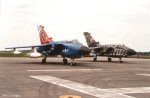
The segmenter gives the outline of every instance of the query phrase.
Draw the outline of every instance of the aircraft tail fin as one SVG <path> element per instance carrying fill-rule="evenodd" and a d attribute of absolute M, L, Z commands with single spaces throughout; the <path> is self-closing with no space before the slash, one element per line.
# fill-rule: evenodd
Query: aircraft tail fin
<path fill-rule="evenodd" d="M 90 33 L 86 32 L 84 32 L 84 34 L 88 47 L 97 47 L 99 43 L 94 40 Z"/>
<path fill-rule="evenodd" d="M 40 25 L 38 27 L 39 37 L 40 35 L 40 40 L 41 44 L 47 44 L 51 42 L 53 42 L 52 37 L 48 37 L 48 36 L 44 29 L 44 26 Z"/>

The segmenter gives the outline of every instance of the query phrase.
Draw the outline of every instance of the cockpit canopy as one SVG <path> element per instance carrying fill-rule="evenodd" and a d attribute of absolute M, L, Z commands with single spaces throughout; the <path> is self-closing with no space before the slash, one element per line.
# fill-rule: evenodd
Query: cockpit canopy
<path fill-rule="evenodd" d="M 76 39 L 68 41 L 65 43 L 71 43 L 79 45 L 83 45 Z"/>
<path fill-rule="evenodd" d="M 116 46 L 118 47 L 116 48 L 121 48 L 128 49 L 130 48 L 125 45 L 123 43 L 122 45 L 120 44 Z"/>

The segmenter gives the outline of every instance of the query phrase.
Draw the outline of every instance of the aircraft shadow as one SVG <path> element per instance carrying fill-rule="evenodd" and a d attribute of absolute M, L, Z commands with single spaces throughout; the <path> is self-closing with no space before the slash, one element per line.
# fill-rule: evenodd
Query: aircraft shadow
<path fill-rule="evenodd" d="M 61 62 L 47 62 L 44 64 L 43 64 L 40 62 L 23 62 L 18 64 L 31 64 L 29 65 L 34 64 L 34 65 L 37 64 L 35 65 L 48 66 L 54 65 L 57 66 L 61 66 L 59 65 L 64 66 L 71 66 L 70 63 L 66 64 L 64 64 Z M 88 64 L 84 63 L 76 62 L 76 65 L 72 66 L 74 67 L 79 66 L 77 67 L 81 66 L 79 67 L 83 66 L 86 66 Z"/>
<path fill-rule="evenodd" d="M 102 62 L 103 63 L 115 63 L 118 64 L 116 63 L 121 64 L 139 64 L 137 62 L 129 61 L 124 61 L 121 63 L 118 61 L 113 61 L 109 62 L 106 60 L 98 60 L 95 62 L 93 60 L 87 60 L 82 62 L 87 62 L 85 63 L 90 62 L 96 63 L 97 62 L 98 63 Z"/>

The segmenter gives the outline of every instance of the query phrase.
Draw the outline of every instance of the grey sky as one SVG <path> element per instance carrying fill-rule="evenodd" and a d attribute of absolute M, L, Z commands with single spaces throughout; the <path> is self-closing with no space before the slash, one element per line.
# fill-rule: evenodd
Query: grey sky
<path fill-rule="evenodd" d="M 18 46 L 35 45 L 40 44 L 39 39 L 39 35 L 37 31 L 37 25 L 41 24 L 45 26 L 45 29 L 49 36 L 52 36 L 54 41 L 55 40 L 78 39 L 81 42 L 86 45 L 85 38 L 84 40 L 83 32 L 90 32 L 94 38 L 102 44 L 124 44 L 138 51 L 150 51 L 150 38 L 149 40 L 150 32 L 150 1 L 148 0 L 1 0 L 1 4 L 0 29 L 0 44 L 1 42 L 0 48 L 2 51 L 5 47 Z"/>

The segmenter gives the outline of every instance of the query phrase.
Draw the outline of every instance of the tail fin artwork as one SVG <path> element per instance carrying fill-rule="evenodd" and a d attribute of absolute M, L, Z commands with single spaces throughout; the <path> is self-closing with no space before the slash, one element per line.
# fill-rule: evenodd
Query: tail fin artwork
<path fill-rule="evenodd" d="M 40 25 L 38 27 L 39 37 L 40 35 L 40 40 L 41 44 L 47 44 L 51 42 L 53 42 L 52 37 L 48 37 L 48 36 L 45 31 L 44 28 L 44 26 Z"/>
<path fill-rule="evenodd" d="M 84 32 L 84 34 L 88 47 L 97 47 L 98 45 L 98 44 L 93 38 L 90 33 L 86 32 Z"/>

